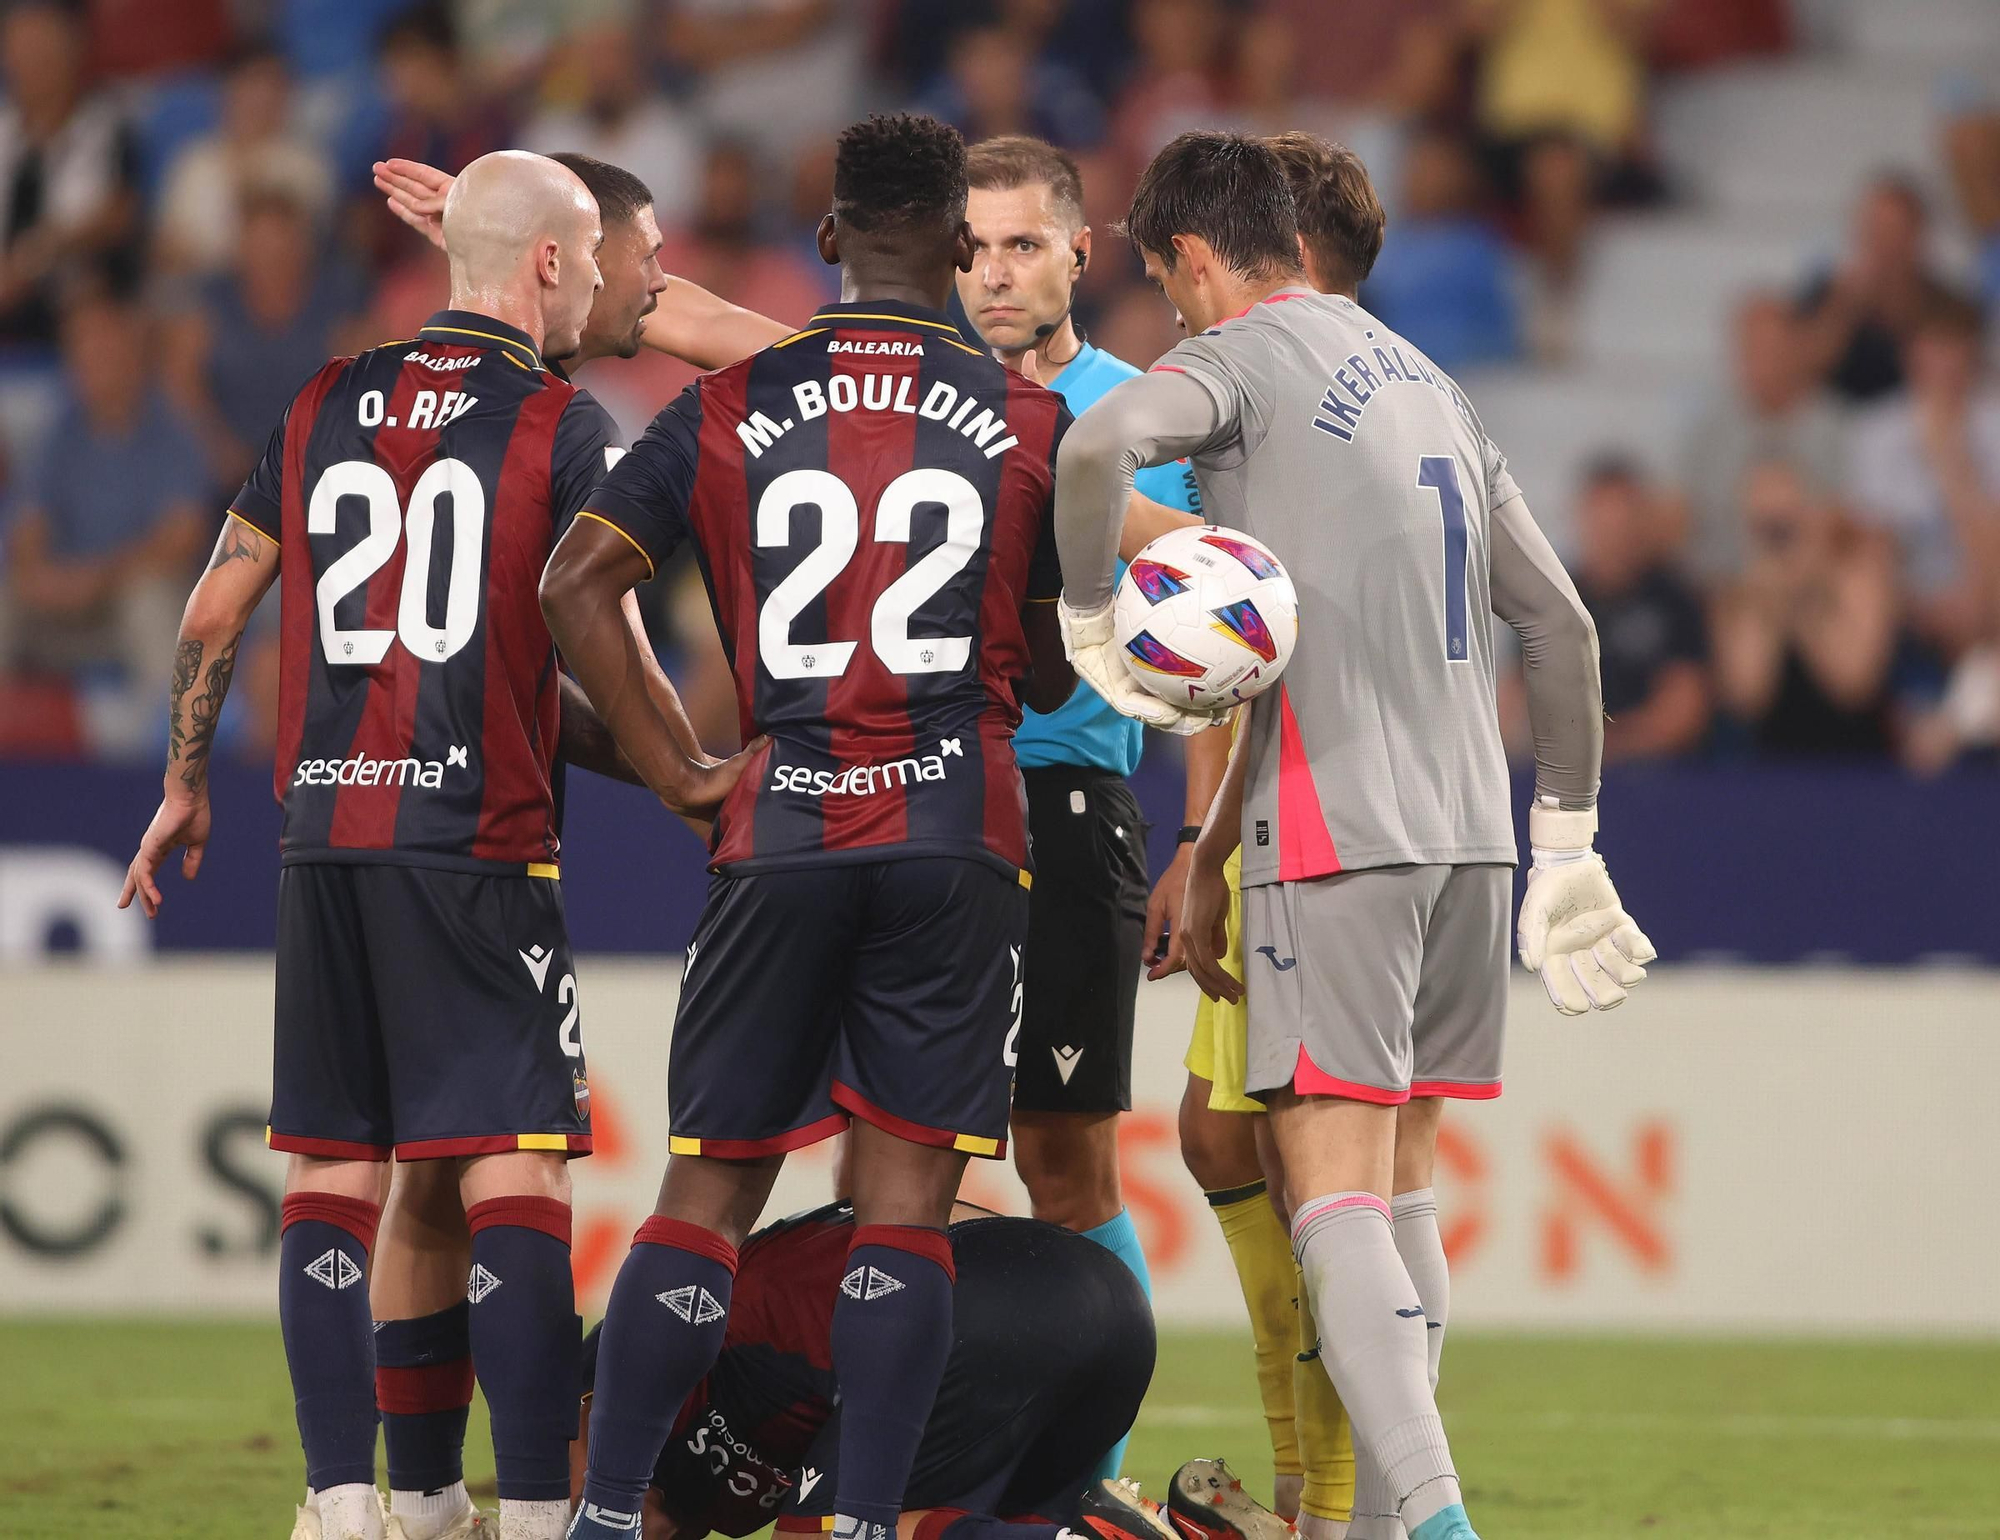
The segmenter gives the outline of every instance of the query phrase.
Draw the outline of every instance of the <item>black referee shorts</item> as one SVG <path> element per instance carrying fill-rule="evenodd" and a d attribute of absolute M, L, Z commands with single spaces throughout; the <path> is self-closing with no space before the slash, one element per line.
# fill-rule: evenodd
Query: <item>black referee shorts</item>
<path fill-rule="evenodd" d="M 1103 1113 L 1130 1110 L 1134 1019 L 1148 892 L 1144 822 L 1137 802 L 1123 776 L 1100 770 L 1058 765 L 1024 770 L 1036 872 L 1029 899 L 1022 1024 L 1013 1106 L 1028 1111 Z"/>

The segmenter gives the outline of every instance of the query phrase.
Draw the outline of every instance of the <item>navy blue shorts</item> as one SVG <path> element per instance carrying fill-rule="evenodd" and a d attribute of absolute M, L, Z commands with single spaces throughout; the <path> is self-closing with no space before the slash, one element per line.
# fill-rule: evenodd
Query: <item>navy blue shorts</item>
<path fill-rule="evenodd" d="M 283 867 L 279 885 L 273 1097 L 267 1141 L 275 1149 L 327 1157 L 376 1160 L 457 1157 L 523 1149 L 585 1154 L 591 1149 L 588 1085 L 580 1035 L 576 980 L 558 881 L 539 877 L 481 875 L 412 866 L 304 863 Z"/>
<path fill-rule="evenodd" d="M 1029 896 L 1020 879 L 979 861 L 952 857 L 910 858 L 715 877 L 690 949 L 672 1041 L 669 1077 L 670 1151 L 741 1159 L 796 1149 L 837 1133 L 855 1116 L 906 1139 L 995 1159 L 1005 1154 Z"/>

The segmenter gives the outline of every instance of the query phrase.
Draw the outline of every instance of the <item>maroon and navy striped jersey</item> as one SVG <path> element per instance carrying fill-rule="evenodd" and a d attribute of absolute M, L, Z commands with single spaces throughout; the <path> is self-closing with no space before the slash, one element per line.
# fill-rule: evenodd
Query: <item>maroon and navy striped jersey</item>
<path fill-rule="evenodd" d="M 692 539 L 736 683 L 742 735 L 772 738 L 732 792 L 717 821 L 711 866 L 741 872 L 906 855 L 974 855 L 1020 871 L 1028 866 L 1023 789 L 1011 744 L 1020 716 L 1015 684 L 1029 671 L 1021 608 L 1060 593 L 1052 524 L 1054 454 L 1071 418 L 1059 398 L 964 343 L 943 315 L 919 306 L 869 300 L 826 307 L 798 334 L 688 387 L 586 501 L 584 514 L 614 526 L 657 566 L 684 540 Z"/>
<path fill-rule="evenodd" d="M 230 512 L 281 545 L 281 683 L 275 790 L 284 808 L 284 861 L 367 861 L 553 876 L 558 856 L 553 770 L 559 722 L 556 652 L 539 608 L 538 583 L 553 545 L 604 470 L 616 430 L 600 404 L 547 369 L 526 333 L 482 315 L 444 310 L 414 338 L 329 362 L 299 392 Z"/>

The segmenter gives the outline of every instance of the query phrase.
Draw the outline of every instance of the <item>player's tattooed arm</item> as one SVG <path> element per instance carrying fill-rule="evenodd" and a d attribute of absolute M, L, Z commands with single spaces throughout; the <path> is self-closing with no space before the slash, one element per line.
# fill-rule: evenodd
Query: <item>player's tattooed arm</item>
<path fill-rule="evenodd" d="M 162 898 L 155 878 L 172 851 L 183 849 L 182 870 L 191 880 L 198 871 L 210 831 L 208 776 L 210 755 L 242 639 L 253 612 L 279 571 L 278 544 L 241 519 L 230 517 L 221 533 L 208 569 L 198 581 L 183 614 L 169 685 L 169 752 L 163 780 L 163 799 L 128 869 L 118 906 L 124 908 L 137 898 L 148 917 L 156 915 Z"/>

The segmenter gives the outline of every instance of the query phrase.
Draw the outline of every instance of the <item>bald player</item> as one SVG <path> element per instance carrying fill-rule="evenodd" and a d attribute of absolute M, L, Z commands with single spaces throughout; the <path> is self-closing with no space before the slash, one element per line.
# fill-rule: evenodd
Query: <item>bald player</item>
<path fill-rule="evenodd" d="M 381 1540 L 386 1523 L 373 1485 L 377 1391 L 366 1282 L 390 1159 L 452 1162 L 472 1239 L 470 1358 L 490 1405 L 503 1530 L 513 1540 L 554 1540 L 565 1524 L 576 1349 L 567 1159 L 590 1151 L 589 1092 L 561 900 L 552 772 L 564 707 L 536 587 L 552 546 L 605 466 L 611 423 L 594 401 L 547 371 L 543 352 L 573 352 L 598 289 L 599 209 L 575 174 L 539 156 L 503 151 L 469 165 L 443 208 L 452 300 L 415 338 L 330 362 L 299 392 L 235 502 L 183 619 L 173 671 L 165 797 L 129 871 L 124 898 L 157 913 L 159 868 L 177 847 L 192 878 L 208 837 L 207 757 L 245 623 L 283 569 L 280 726 L 275 785 L 282 807 L 273 1101 L 267 1142 L 289 1156 L 280 1256 L 280 1313 L 309 1485 L 294 1533 L 306 1540 Z M 676 728 L 677 751 L 651 767 L 676 812 L 712 812 L 742 765 L 710 765 Z"/>
<path fill-rule="evenodd" d="M 1519 923 L 1522 955 L 1566 1013 L 1617 1006 L 1655 953 L 1622 908 L 1592 844 L 1602 737 L 1595 634 L 1574 590 L 1462 390 L 1347 296 L 1315 294 L 1301 270 L 1294 198 L 1273 149 L 1243 136 L 1194 132 L 1167 146 L 1139 180 L 1127 230 L 1148 274 L 1180 311 L 1191 335 L 1144 377 L 1119 387 L 1070 434 L 1060 455 L 1058 506 L 1066 641 L 1086 681 L 1111 672 L 1110 584 L 1127 493 L 1136 467 L 1190 454 L 1210 516 L 1266 540 L 1289 567 L 1303 597 L 1300 644 L 1280 687 L 1255 700 L 1195 849 L 1182 921 L 1190 972 L 1210 996 L 1249 1002 L 1246 1091 L 1266 1101 L 1292 1204 L 1292 1242 L 1321 1332 L 1322 1360 L 1411 1540 L 1473 1540 L 1429 1378 L 1423 1296 L 1398 1252 L 1391 1219 L 1398 1108 L 1414 1097 L 1498 1095 L 1513 834 L 1496 715 L 1489 607 L 1522 635 L 1536 745 L 1537 796 L 1529 817 L 1535 861 Z M 1225 858 L 1241 845 L 1247 981 L 1220 966 Z"/>

